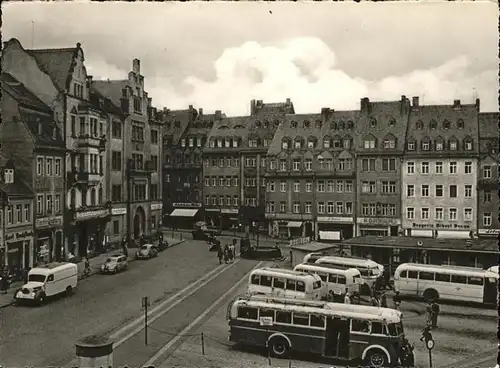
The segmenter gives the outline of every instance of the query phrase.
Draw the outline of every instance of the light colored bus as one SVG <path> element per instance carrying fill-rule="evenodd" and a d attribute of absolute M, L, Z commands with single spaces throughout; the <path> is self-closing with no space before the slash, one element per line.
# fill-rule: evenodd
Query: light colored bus
<path fill-rule="evenodd" d="M 406 296 L 421 297 L 428 301 L 440 299 L 445 300 L 467 301 L 488 304 L 496 304 L 497 298 L 497 288 L 499 275 L 491 271 L 478 268 L 464 267 L 448 265 L 437 265 L 425 264 L 405 263 L 398 266 L 395 271 L 394 278 L 394 286 L 396 291 L 399 291 L 401 296 Z"/>
<path fill-rule="evenodd" d="M 353 268 L 345 270 L 338 269 L 326 264 L 317 265 L 319 264 L 302 263 L 294 267 L 294 271 L 305 272 L 316 274 L 321 278 L 325 295 L 332 293 L 336 295 L 344 295 L 347 290 L 350 294 L 359 293 L 359 288 L 362 281 L 359 270 Z"/>
<path fill-rule="evenodd" d="M 399 364 L 408 365 L 415 358 L 404 354 L 405 350 L 411 351 L 408 347 L 409 343 L 405 336 L 400 312 L 392 309 L 337 303 L 331 303 L 303 300 L 264 300 L 261 295 L 245 299 L 237 299 L 228 306 L 228 320 L 230 328 L 229 340 L 235 343 L 266 347 L 272 355 L 282 358 L 288 357 L 291 352 L 315 354 L 334 359 L 341 359 L 347 361 L 362 360 L 364 365 L 372 367 L 386 367 Z"/>
<path fill-rule="evenodd" d="M 499 267 L 497 264 L 496 266 L 492 266 L 488 268 L 488 271 L 490 271 L 494 272 L 498 274 L 499 272 Z"/>
<path fill-rule="evenodd" d="M 339 269 L 345 269 L 354 268 L 360 271 L 362 282 L 360 293 L 364 294 L 368 294 L 378 278 L 381 277 L 384 269 L 383 265 L 381 265 L 371 260 L 365 259 L 346 257 L 327 256 L 319 258 L 314 263 L 319 265 L 326 264 L 330 265 Z"/>
<path fill-rule="evenodd" d="M 277 268 L 260 268 L 254 270 L 250 273 L 247 294 L 251 295 L 256 294 L 287 298 L 310 299 L 314 299 L 318 300 L 324 297 L 324 292 L 320 276 L 303 272 L 298 272 L 290 270 Z"/>

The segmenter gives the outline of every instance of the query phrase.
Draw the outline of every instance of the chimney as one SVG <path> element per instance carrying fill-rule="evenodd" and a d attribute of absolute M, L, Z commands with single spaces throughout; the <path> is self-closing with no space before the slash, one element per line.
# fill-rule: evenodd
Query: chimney
<path fill-rule="evenodd" d="M 136 74 L 140 74 L 140 60 L 138 59 L 134 59 L 133 62 L 133 67 L 132 71 Z"/>
<path fill-rule="evenodd" d="M 121 109 L 124 113 L 129 113 L 129 100 L 127 96 L 127 91 L 126 89 L 122 89 L 122 98 L 120 99 Z"/>
<path fill-rule="evenodd" d="M 476 98 L 475 103 L 476 109 L 479 113 L 480 109 L 480 99 L 478 98 Z"/>
<path fill-rule="evenodd" d="M 323 122 L 325 122 L 329 119 L 331 110 L 329 108 L 325 107 L 321 108 L 321 113 L 323 120 Z"/>
<path fill-rule="evenodd" d="M 203 114 L 203 108 L 199 108 L 199 115 L 202 116 Z"/>
<path fill-rule="evenodd" d="M 93 80 L 93 76 L 88 75 L 86 78 L 88 88 L 91 88 Z"/>
<path fill-rule="evenodd" d="M 250 115 L 253 116 L 254 116 L 256 112 L 255 110 L 256 106 L 256 100 L 254 99 L 253 98 L 250 102 L 250 110 L 251 108 Z"/>
<path fill-rule="evenodd" d="M 418 108 L 419 106 L 419 98 L 418 96 L 414 96 L 413 98 L 412 96 L 412 105 L 414 108 Z"/>
<path fill-rule="evenodd" d="M 363 97 L 365 98 L 361 98 L 361 112 L 364 113 L 369 113 L 370 101 L 368 97 Z"/>
<path fill-rule="evenodd" d="M 291 99 L 290 98 L 286 98 L 286 105 L 290 105 L 291 103 Z"/>
<path fill-rule="evenodd" d="M 147 103 L 148 107 L 151 107 L 152 103 L 152 98 L 150 97 L 147 98 Z"/>
<path fill-rule="evenodd" d="M 193 110 L 193 105 L 189 105 L 189 110 Z"/>
<path fill-rule="evenodd" d="M 220 110 L 215 110 L 215 119 L 216 121 L 221 120 L 222 115 L 222 111 Z"/>
<path fill-rule="evenodd" d="M 458 98 L 457 100 L 454 100 L 453 104 L 453 108 L 455 108 L 456 109 L 461 107 L 461 102 Z"/>

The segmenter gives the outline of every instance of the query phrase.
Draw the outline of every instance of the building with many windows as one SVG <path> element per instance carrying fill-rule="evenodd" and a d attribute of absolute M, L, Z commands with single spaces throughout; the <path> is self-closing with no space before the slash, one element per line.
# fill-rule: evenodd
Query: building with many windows
<path fill-rule="evenodd" d="M 402 180 L 403 228 L 406 236 L 468 238 L 477 227 L 477 184 L 479 148 L 478 115 L 479 103 L 465 105 L 456 99 L 452 105 L 419 105 L 417 97 L 413 99 L 405 145 Z"/>
<path fill-rule="evenodd" d="M 3 72 L 1 77 L 2 97 L 1 101 L 2 119 L 0 126 L 0 150 L 4 156 L 16 161 L 17 172 L 35 195 L 35 207 L 29 210 L 35 212 L 34 255 L 34 262 L 42 263 L 61 259 L 62 253 L 62 247 L 63 215 L 65 195 L 64 184 L 64 165 L 66 150 L 61 130 L 54 120 L 53 111 L 41 101 L 22 84 L 9 74 Z"/>
<path fill-rule="evenodd" d="M 120 133 L 123 137 L 122 156 L 118 157 L 124 164 L 121 174 L 123 180 L 121 189 L 126 205 L 123 211 L 123 203 L 112 205 L 116 212 L 126 214 L 126 231 L 129 241 L 133 239 L 139 239 L 141 235 L 148 235 L 155 231 L 161 225 L 162 209 L 163 204 L 161 198 L 162 189 L 161 162 L 161 121 L 151 103 L 151 99 L 145 91 L 144 79 L 140 69 L 140 60 L 134 59 L 127 79 L 119 80 L 93 81 L 92 88 L 100 95 L 109 99 L 115 106 L 119 107 L 124 117 L 122 128 Z"/>
<path fill-rule="evenodd" d="M 479 113 L 479 158 L 477 180 L 477 232 L 480 237 L 496 237 L 500 234 L 499 211 L 498 185 L 499 171 L 498 173 L 499 157 L 499 131 L 498 126 L 500 117 L 500 113 Z"/>
<path fill-rule="evenodd" d="M 404 147 L 404 141 L 410 110 L 410 101 L 403 95 L 400 101 L 372 102 L 367 98 L 361 98 L 359 117 L 355 124 L 355 140 L 357 181 L 356 236 L 368 235 L 389 236 L 395 236 L 399 234 L 401 222 L 401 164 Z"/>

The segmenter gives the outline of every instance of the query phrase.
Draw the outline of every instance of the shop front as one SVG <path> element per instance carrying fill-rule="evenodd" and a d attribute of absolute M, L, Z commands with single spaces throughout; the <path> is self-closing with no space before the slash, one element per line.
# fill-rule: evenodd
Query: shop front
<path fill-rule="evenodd" d="M 105 242 L 115 244 L 120 244 L 122 240 L 126 235 L 127 229 L 127 208 L 122 206 L 118 206 L 111 209 L 111 220 L 108 224 L 106 231 Z"/>
<path fill-rule="evenodd" d="M 237 209 L 221 209 L 220 213 L 221 223 L 221 229 L 227 230 L 228 229 L 237 227 L 240 221 L 239 216 L 239 210 Z"/>
<path fill-rule="evenodd" d="M 201 212 L 201 203 L 173 203 L 173 210 L 170 214 L 165 217 L 165 226 L 174 229 L 192 229 L 197 221 L 201 221 L 203 215 Z M 156 212 L 161 215 L 162 211 L 160 210 Z"/>
<path fill-rule="evenodd" d="M 33 267 L 34 263 L 34 251 L 33 247 L 34 241 L 34 235 L 32 226 L 25 227 L 20 227 L 13 229 L 6 229 L 5 238 L 5 245 L 6 251 L 5 266 L 14 268 L 20 270 L 29 267 Z"/>
<path fill-rule="evenodd" d="M 39 264 L 43 264 L 58 260 L 60 260 L 64 252 L 62 246 L 63 217 L 61 216 L 56 216 L 37 218 L 35 222 L 35 262 Z"/>
<path fill-rule="evenodd" d="M 444 239 L 465 239 L 472 238 L 474 233 L 474 229 L 471 224 L 445 223 L 418 223 L 414 222 L 414 223 L 407 224 L 407 228 L 405 230 L 405 235 L 411 237 L 437 238 Z"/>
<path fill-rule="evenodd" d="M 495 239 L 500 235 L 500 229 L 496 229 L 486 228 L 484 229 L 478 229 L 477 233 L 480 238 L 484 238 Z"/>
<path fill-rule="evenodd" d="M 378 218 L 364 217 L 357 217 L 357 229 L 358 227 L 357 236 L 368 236 L 372 235 L 377 236 L 398 236 L 401 223 L 401 219 L 391 218 L 386 218 L 382 217 Z"/>
<path fill-rule="evenodd" d="M 162 222 L 163 203 L 159 202 L 154 202 L 156 203 L 151 203 L 150 207 L 151 215 L 151 234 L 154 235 L 160 230 L 161 230 L 163 221 Z"/>
<path fill-rule="evenodd" d="M 354 233 L 354 221 L 352 217 L 337 217 L 317 216 L 316 236 L 316 240 L 324 242 L 334 242 L 346 239 L 352 238 Z"/>

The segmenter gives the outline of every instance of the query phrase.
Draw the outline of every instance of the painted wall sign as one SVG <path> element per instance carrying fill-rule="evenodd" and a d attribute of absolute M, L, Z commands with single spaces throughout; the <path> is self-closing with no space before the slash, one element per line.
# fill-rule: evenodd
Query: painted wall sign
<path fill-rule="evenodd" d="M 114 215 L 126 215 L 127 213 L 127 209 L 125 208 L 112 208 L 111 212 L 113 216 Z"/>
<path fill-rule="evenodd" d="M 37 228 L 48 227 L 58 226 L 62 226 L 63 222 L 63 220 L 62 216 L 56 216 L 54 217 L 49 217 L 37 218 L 35 222 Z"/>
<path fill-rule="evenodd" d="M 317 221 L 320 222 L 329 222 L 333 223 L 337 222 L 344 223 L 353 223 L 353 218 L 351 217 L 332 217 L 322 216 L 318 216 Z"/>
<path fill-rule="evenodd" d="M 181 207 L 196 208 L 200 208 L 202 206 L 201 203 L 173 203 L 173 206 L 176 207 Z"/>
<path fill-rule="evenodd" d="M 379 225 L 394 226 L 402 224 L 400 219 L 390 218 L 382 218 L 384 217 L 378 218 L 366 218 L 360 217 L 357 219 L 357 223 L 361 225 L 363 224 L 366 225 Z"/>
<path fill-rule="evenodd" d="M 161 210 L 163 208 L 163 204 L 161 203 L 152 203 L 150 208 L 152 209 L 150 210 Z"/>

